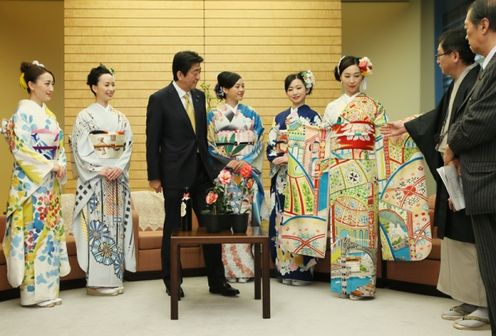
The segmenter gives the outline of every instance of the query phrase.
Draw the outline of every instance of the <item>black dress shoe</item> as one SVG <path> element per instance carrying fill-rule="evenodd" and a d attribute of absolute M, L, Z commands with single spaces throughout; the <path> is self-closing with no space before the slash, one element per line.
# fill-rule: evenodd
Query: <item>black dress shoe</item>
<path fill-rule="evenodd" d="M 183 297 L 185 296 L 183 289 L 180 286 L 179 288 L 179 300 Z M 171 290 L 167 285 L 166 287 L 166 292 L 170 297 L 171 295 Z"/>
<path fill-rule="evenodd" d="M 241 293 L 238 289 L 231 287 L 229 283 L 225 282 L 219 286 L 210 287 L 209 291 L 213 294 L 219 294 L 225 296 L 232 297 L 237 295 Z"/>

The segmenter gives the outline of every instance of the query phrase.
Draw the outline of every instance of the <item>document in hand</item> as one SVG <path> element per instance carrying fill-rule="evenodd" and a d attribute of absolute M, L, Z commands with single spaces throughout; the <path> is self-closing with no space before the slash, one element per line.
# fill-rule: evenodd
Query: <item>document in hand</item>
<path fill-rule="evenodd" d="M 457 212 L 458 211 L 465 208 L 465 202 L 461 178 L 458 174 L 455 165 L 447 165 L 437 169 L 438 172 L 448 192 L 454 208 Z"/>

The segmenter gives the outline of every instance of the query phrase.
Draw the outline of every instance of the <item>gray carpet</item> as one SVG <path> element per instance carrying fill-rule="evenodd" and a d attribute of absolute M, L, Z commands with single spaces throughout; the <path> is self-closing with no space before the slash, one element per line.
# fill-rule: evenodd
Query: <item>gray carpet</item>
<path fill-rule="evenodd" d="M 253 300 L 253 284 L 237 284 L 242 294 L 236 298 L 228 298 L 208 293 L 205 277 L 184 278 L 183 286 L 186 296 L 179 304 L 179 321 L 170 321 L 169 299 L 160 280 L 125 282 L 126 293 L 116 297 L 88 297 L 83 289 L 62 291 L 63 305 L 52 308 L 20 308 L 18 299 L 0 302 L 0 334 L 8 336 L 27 335 L 88 335 L 92 336 L 107 335 L 165 335 L 169 336 L 204 335 L 260 336 L 265 335 L 381 335 L 420 336 L 457 335 L 488 336 L 491 331 L 460 331 L 453 328 L 451 322 L 440 319 L 440 313 L 457 303 L 453 300 L 383 289 L 378 290 L 376 299 L 368 301 L 352 301 L 338 298 L 328 290 L 328 283 L 318 282 L 306 287 L 294 287 L 283 285 L 271 279 L 271 319 L 262 319 L 261 301 Z"/>

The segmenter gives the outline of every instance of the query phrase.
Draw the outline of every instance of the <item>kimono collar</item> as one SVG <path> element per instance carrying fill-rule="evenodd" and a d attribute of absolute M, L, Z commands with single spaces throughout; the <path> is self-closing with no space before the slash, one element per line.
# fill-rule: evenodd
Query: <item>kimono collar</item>
<path fill-rule="evenodd" d="M 238 109 L 239 107 L 239 103 L 235 106 L 233 107 L 230 105 L 226 103 L 224 105 L 224 113 L 229 112 L 233 112 L 231 113 L 237 114 Z"/>
<path fill-rule="evenodd" d="M 19 103 L 19 107 L 23 106 L 21 107 L 32 109 L 36 111 L 44 111 L 46 107 L 46 104 L 44 103 L 40 106 L 39 104 L 34 101 L 30 99 L 22 99 Z"/>
<path fill-rule="evenodd" d="M 95 109 L 103 110 L 107 112 L 111 112 L 113 111 L 113 107 L 109 104 L 108 103 L 106 107 L 96 102 L 88 106 L 91 108 L 97 108 Z"/>

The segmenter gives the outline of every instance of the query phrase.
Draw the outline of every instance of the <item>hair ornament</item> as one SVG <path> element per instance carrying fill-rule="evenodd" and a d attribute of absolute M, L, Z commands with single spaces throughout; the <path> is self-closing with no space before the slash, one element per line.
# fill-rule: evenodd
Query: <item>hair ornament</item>
<path fill-rule="evenodd" d="M 300 72 L 300 74 L 302 77 L 304 81 L 304 85 L 306 89 L 308 89 L 312 88 L 315 84 L 315 79 L 314 75 L 311 70 L 308 70 Z"/>
<path fill-rule="evenodd" d="M 40 67 L 45 68 L 45 66 L 37 61 L 38 60 L 33 60 L 32 64 Z"/>
<path fill-rule="evenodd" d="M 22 71 L 19 78 L 19 83 L 22 89 L 27 90 L 28 86 L 25 80 L 24 74 Z"/>
<path fill-rule="evenodd" d="M 224 99 L 225 97 L 225 93 L 223 89 L 225 89 L 217 83 L 214 89 L 216 96 L 219 99 Z"/>
<path fill-rule="evenodd" d="M 340 58 L 340 59 L 337 64 L 337 73 L 340 78 L 341 74 L 340 67 L 342 61 L 344 61 L 342 60 L 348 56 L 344 55 Z"/>
<path fill-rule="evenodd" d="M 366 77 L 372 74 L 373 72 L 373 65 L 369 58 L 367 57 L 363 57 L 359 59 L 358 67 L 359 67 L 361 75 L 365 77 Z"/>

